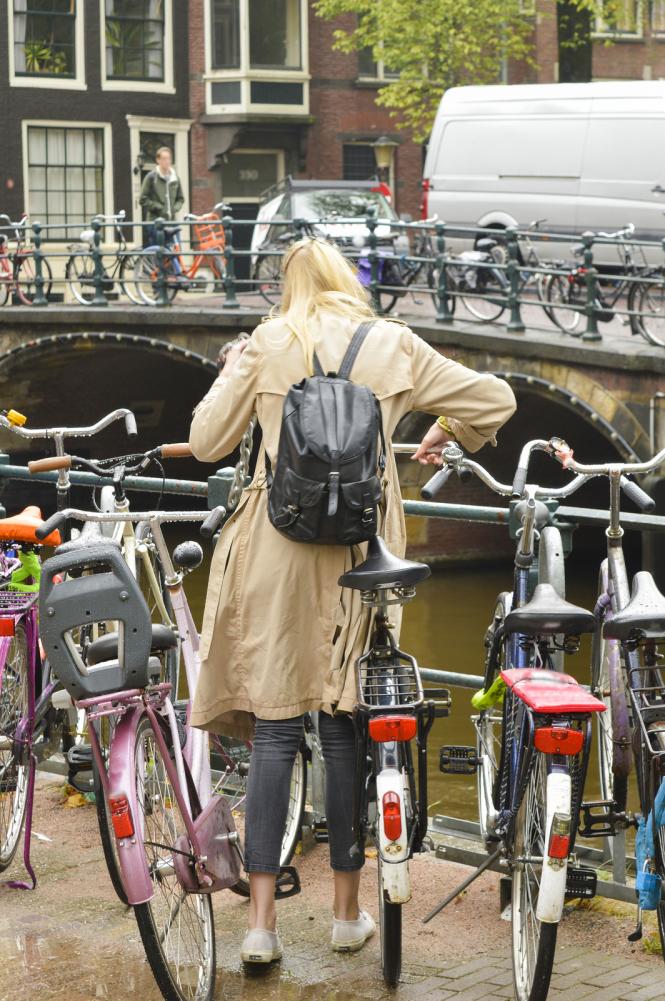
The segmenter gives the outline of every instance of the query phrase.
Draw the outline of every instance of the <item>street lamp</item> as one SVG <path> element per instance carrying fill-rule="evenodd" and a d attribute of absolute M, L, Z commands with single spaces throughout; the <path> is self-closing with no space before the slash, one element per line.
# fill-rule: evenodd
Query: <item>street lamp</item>
<path fill-rule="evenodd" d="M 374 150 L 379 180 L 390 185 L 391 175 L 393 166 L 395 149 L 399 144 L 385 135 L 380 137 L 374 142 L 371 145 Z"/>

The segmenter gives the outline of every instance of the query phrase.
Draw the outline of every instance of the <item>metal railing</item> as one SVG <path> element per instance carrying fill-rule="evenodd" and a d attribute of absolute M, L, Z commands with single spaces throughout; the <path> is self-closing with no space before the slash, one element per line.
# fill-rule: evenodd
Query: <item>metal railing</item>
<path fill-rule="evenodd" d="M 196 239 L 203 218 L 190 215 L 179 221 L 155 220 L 153 224 L 126 219 L 124 214 L 93 217 L 87 230 L 68 224 L 14 223 L 0 215 L 0 302 L 27 302 L 42 308 L 58 298 L 73 298 L 96 309 L 126 296 L 132 304 L 167 308 L 181 290 L 220 297 L 222 308 L 234 310 L 251 299 L 278 303 L 281 292 L 281 261 L 292 242 L 308 234 L 332 239 L 357 267 L 376 310 L 387 313 L 398 303 L 403 313 L 408 296 L 414 309 L 424 305 L 439 323 L 461 318 L 468 322 L 502 322 L 509 332 L 521 333 L 525 328 L 524 310 L 539 309 L 538 322 L 542 319 L 566 333 L 590 341 L 600 340 L 599 325 L 614 318 L 654 344 L 665 344 L 665 241 L 637 239 L 631 225 L 616 233 L 560 234 L 542 229 L 542 221 L 523 228 L 505 229 L 450 226 L 435 219 L 413 222 L 378 217 L 371 211 L 363 218 L 279 219 L 237 219 L 228 205 L 216 205 L 218 240 L 211 246 Z M 136 228 L 143 233 L 153 226 L 155 242 L 148 247 L 132 246 L 131 239 Z M 264 240 L 256 247 L 240 246 L 256 225 L 265 227 Z M 189 235 L 189 249 L 173 249 L 174 232 Z M 82 236 L 78 243 L 54 246 L 51 240 Z M 115 249 L 106 242 L 110 229 L 116 235 Z M 25 296 L 20 295 L 22 273 Z"/>

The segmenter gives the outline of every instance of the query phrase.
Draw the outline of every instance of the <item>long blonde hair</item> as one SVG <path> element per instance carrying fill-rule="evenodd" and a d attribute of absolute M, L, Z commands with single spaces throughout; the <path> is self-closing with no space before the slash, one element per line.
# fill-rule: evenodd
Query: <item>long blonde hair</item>
<path fill-rule="evenodd" d="M 369 304 L 367 296 L 351 265 L 334 245 L 318 239 L 306 238 L 293 244 L 284 256 L 282 263 L 284 282 L 281 306 L 278 313 L 301 345 L 309 372 L 313 371 L 314 346 L 309 327 L 312 320 L 321 310 L 330 311 L 358 323 L 375 315 Z"/>

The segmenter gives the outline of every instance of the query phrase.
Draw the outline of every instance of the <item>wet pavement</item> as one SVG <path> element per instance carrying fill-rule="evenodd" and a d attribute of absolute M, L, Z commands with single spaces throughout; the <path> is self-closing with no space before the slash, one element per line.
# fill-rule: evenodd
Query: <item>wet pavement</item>
<path fill-rule="evenodd" d="M 282 963 L 259 975 L 247 976 L 237 958 L 246 922 L 247 902 L 227 891 L 214 897 L 219 972 L 215 998 L 237 1001 L 351 1001 L 355 999 L 409 1001 L 488 1001 L 512 997 L 509 924 L 499 918 L 498 875 L 487 873 L 430 925 L 422 926 L 421 917 L 469 872 L 465 868 L 422 855 L 413 862 L 414 901 L 404 910 L 404 980 L 393 992 L 382 986 L 376 937 L 360 954 L 337 956 L 330 951 L 330 888 L 325 845 L 313 847 L 297 858 L 304 892 L 277 905 L 285 956 Z M 0 1001 L 123 1001 L 128 997 L 157 1001 L 161 998 L 146 963 L 133 913 L 116 900 L 104 867 L 93 806 L 65 807 L 58 783 L 42 776 L 37 793 L 34 856 L 40 884 L 34 893 L 0 887 Z M 595 1001 L 647 1001 L 665 996 L 665 978 L 654 926 L 650 921 L 644 943 L 629 944 L 626 937 L 634 922 L 634 908 L 597 900 L 590 909 L 571 908 L 562 925 L 551 999 L 555 1001 L 584 998 Z M 362 903 L 376 916 L 376 862 L 368 858 L 363 877 Z M 20 878 L 22 868 L 18 857 L 2 878 Z"/>

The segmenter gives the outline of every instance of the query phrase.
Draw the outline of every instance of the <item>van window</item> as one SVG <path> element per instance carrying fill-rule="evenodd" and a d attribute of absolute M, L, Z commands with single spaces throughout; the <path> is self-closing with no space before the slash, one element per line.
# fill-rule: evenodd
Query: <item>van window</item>
<path fill-rule="evenodd" d="M 597 118 L 590 121 L 584 159 L 584 177 L 589 180 L 599 179 L 637 182 L 658 181 L 665 184 L 665 118 L 648 119 L 638 118 Z"/>
<path fill-rule="evenodd" d="M 554 116 L 540 119 L 526 118 L 513 119 L 498 117 L 491 119 L 479 119 L 453 120 L 446 123 L 435 171 L 436 175 L 531 177 L 579 177 L 587 122 L 586 118 L 564 119 Z"/>

